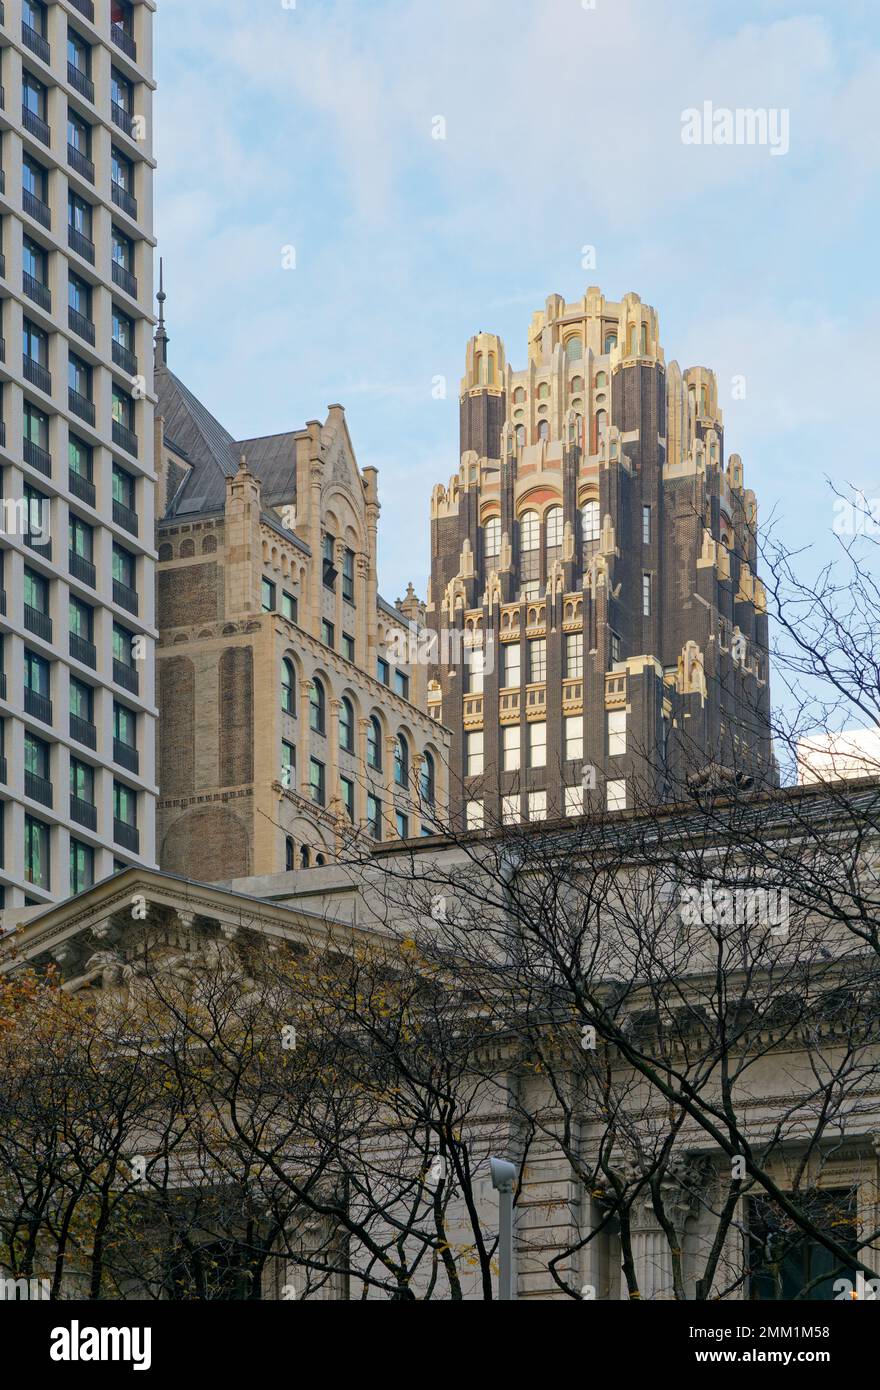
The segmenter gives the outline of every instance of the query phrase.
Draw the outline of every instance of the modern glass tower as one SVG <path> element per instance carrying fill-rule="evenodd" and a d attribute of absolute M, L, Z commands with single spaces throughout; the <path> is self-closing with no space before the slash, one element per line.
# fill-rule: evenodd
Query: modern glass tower
<path fill-rule="evenodd" d="M 153 235 L 152 0 L 4 0 L 0 16 L 0 563 L 0 908 L 62 899 L 128 863 L 155 863 L 154 552 L 153 394 L 151 333 Z"/>

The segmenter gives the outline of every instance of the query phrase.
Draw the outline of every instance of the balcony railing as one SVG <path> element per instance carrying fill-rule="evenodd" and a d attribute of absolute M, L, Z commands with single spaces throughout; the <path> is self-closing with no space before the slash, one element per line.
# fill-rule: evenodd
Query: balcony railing
<path fill-rule="evenodd" d="M 95 425 L 96 416 L 94 403 L 73 388 L 69 387 L 68 394 L 69 410 L 92 426 Z"/>
<path fill-rule="evenodd" d="M 96 569 L 94 564 L 85 557 L 70 548 L 68 555 L 68 566 L 70 574 L 93 589 L 96 582 Z"/>
<path fill-rule="evenodd" d="M 88 182 L 95 184 L 95 167 L 93 161 L 69 142 L 67 149 L 69 166 Z"/>
<path fill-rule="evenodd" d="M 53 721 L 52 716 L 52 701 L 48 698 L 26 686 L 24 693 L 24 703 L 25 711 L 44 722 L 51 725 Z"/>
<path fill-rule="evenodd" d="M 70 713 L 70 737 L 85 746 L 95 750 L 97 743 L 97 730 L 94 724 L 72 713 Z"/>
<path fill-rule="evenodd" d="M 50 46 L 47 40 L 23 19 L 22 24 L 22 40 L 24 45 L 45 63 L 49 64 L 51 59 Z"/>
<path fill-rule="evenodd" d="M 51 781 L 32 772 L 25 770 L 25 794 L 30 798 L 39 802 L 43 805 L 51 808 L 53 804 L 53 789 Z"/>
<path fill-rule="evenodd" d="M 23 274 L 23 290 L 25 294 L 47 312 L 51 313 L 52 302 L 51 297 L 51 292 L 47 286 L 26 271 Z"/>
<path fill-rule="evenodd" d="M 68 246 L 86 261 L 94 265 L 95 261 L 95 245 L 86 235 L 68 223 Z"/>
<path fill-rule="evenodd" d="M 73 63 L 68 62 L 68 83 L 89 102 L 94 104 L 94 84 L 90 77 Z"/>
<path fill-rule="evenodd" d="M 113 662 L 113 678 L 114 682 L 135 695 L 139 693 L 139 675 L 137 669 L 114 657 Z"/>
<path fill-rule="evenodd" d="M 68 310 L 68 320 L 70 329 L 90 345 L 94 346 L 96 339 L 95 323 L 69 305 Z"/>
<path fill-rule="evenodd" d="M 137 300 L 138 290 L 137 277 L 115 260 L 112 263 L 112 278 L 114 283 L 133 298 Z"/>
<path fill-rule="evenodd" d="M 96 498 L 96 490 L 93 482 L 74 470 L 69 468 L 68 475 L 69 489 L 72 494 L 94 509 Z"/>
<path fill-rule="evenodd" d="M 70 0 L 71 4 L 85 17 L 92 23 L 94 23 L 94 7 L 93 0 Z"/>
<path fill-rule="evenodd" d="M 138 517 L 136 512 L 117 499 L 113 499 L 112 512 L 114 522 L 135 536 L 139 535 Z"/>
<path fill-rule="evenodd" d="M 48 395 L 52 394 L 52 382 L 51 375 L 46 367 L 26 354 L 23 358 L 23 372 L 26 379 Z"/>
<path fill-rule="evenodd" d="M 134 39 L 120 23 L 112 23 L 111 28 L 111 39 L 132 61 L 137 61 L 137 47 Z"/>
<path fill-rule="evenodd" d="M 137 202 L 133 195 L 119 183 L 111 180 L 111 197 L 114 204 L 136 221 L 138 214 L 138 207 Z"/>
<path fill-rule="evenodd" d="M 70 799 L 70 816 L 75 822 L 93 831 L 97 828 L 97 809 L 94 804 L 71 794 Z"/>
<path fill-rule="evenodd" d="M 138 438 L 135 432 L 115 419 L 112 422 L 112 436 L 114 443 L 125 449 L 132 455 L 137 457 L 138 451 Z"/>
<path fill-rule="evenodd" d="M 51 211 L 49 205 L 28 189 L 22 189 L 22 205 L 24 212 L 47 229 L 51 229 Z"/>
<path fill-rule="evenodd" d="M 23 442 L 23 457 L 25 462 L 45 476 L 51 477 L 52 469 L 52 461 L 50 453 L 30 439 L 26 438 Z"/>
<path fill-rule="evenodd" d="M 114 338 L 112 342 L 112 359 L 114 363 L 131 376 L 137 375 L 138 365 L 136 356 L 125 346 Z"/>
<path fill-rule="evenodd" d="M 24 535 L 25 542 L 30 549 L 38 556 L 46 560 L 51 562 L 52 558 L 52 544 L 51 539 L 43 542 L 39 542 L 34 539 L 32 533 L 29 532 Z"/>
<path fill-rule="evenodd" d="M 126 823 L 114 817 L 114 841 L 118 844 L 132 852 L 137 853 L 139 849 L 139 834 L 137 828 Z"/>
<path fill-rule="evenodd" d="M 112 586 L 114 602 L 133 614 L 138 615 L 138 595 L 137 591 L 114 577 Z"/>
<path fill-rule="evenodd" d="M 71 631 L 69 635 L 69 651 L 71 656 L 82 664 L 96 670 L 97 662 L 97 655 L 96 646 L 90 641 Z"/>
<path fill-rule="evenodd" d="M 113 744 L 113 758 L 118 765 L 137 775 L 139 771 L 139 757 L 138 750 L 114 737 Z"/>
<path fill-rule="evenodd" d="M 132 116 L 125 108 L 115 101 L 111 99 L 111 118 L 114 124 L 130 137 L 133 137 L 134 124 L 134 120 Z"/>
<path fill-rule="evenodd" d="M 47 122 L 28 107 L 23 105 L 22 110 L 22 126 L 33 136 L 47 146 L 51 146 L 51 131 Z"/>
<path fill-rule="evenodd" d="M 24 625 L 27 629 L 47 642 L 52 642 L 52 621 L 50 616 L 41 610 L 35 608 L 25 602 L 23 606 Z"/>

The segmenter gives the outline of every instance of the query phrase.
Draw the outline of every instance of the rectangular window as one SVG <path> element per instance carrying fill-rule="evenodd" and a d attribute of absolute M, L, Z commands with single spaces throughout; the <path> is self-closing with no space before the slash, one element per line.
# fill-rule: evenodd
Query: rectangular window
<path fill-rule="evenodd" d="M 296 623 L 298 620 L 298 605 L 296 597 L 286 592 L 282 592 L 282 616 L 289 621 Z"/>
<path fill-rule="evenodd" d="M 93 608 L 71 595 L 69 599 L 69 632 L 87 642 L 92 642 L 93 626 Z"/>
<path fill-rule="evenodd" d="M 25 771 L 35 777 L 44 781 L 49 781 L 50 763 L 50 752 L 49 745 L 29 732 L 25 732 L 24 743 L 24 761 Z"/>
<path fill-rule="evenodd" d="M 583 814 L 583 805 L 584 799 L 582 787 L 565 787 L 565 816 L 572 816 Z"/>
<path fill-rule="evenodd" d="M 621 642 L 620 638 L 617 634 L 612 632 L 610 639 L 610 650 L 612 663 L 616 663 L 620 661 L 621 647 Z"/>
<path fill-rule="evenodd" d="M 114 701 L 113 711 L 114 729 L 114 741 L 133 749 L 137 747 L 136 731 L 136 725 L 137 715 L 131 710 L 118 702 Z"/>
<path fill-rule="evenodd" d="M 466 776 L 474 776 L 482 774 L 484 769 L 484 735 L 482 731 L 472 731 L 466 734 Z"/>
<path fill-rule="evenodd" d="M 465 652 L 466 665 L 465 670 L 465 675 L 467 686 L 467 693 L 474 694 L 481 694 L 484 690 L 485 654 L 483 649 L 467 648 Z"/>
<path fill-rule="evenodd" d="M 35 886 L 48 890 L 50 886 L 50 831 L 47 825 L 31 817 L 26 815 L 25 822 L 24 864 L 26 881 Z"/>
<path fill-rule="evenodd" d="M 409 693 L 410 683 L 408 674 L 399 670 L 395 670 L 395 690 L 404 699 L 409 699 Z"/>
<path fill-rule="evenodd" d="M 355 600 L 355 553 L 350 549 L 346 549 L 343 558 L 343 571 L 342 594 L 345 601 L 353 605 Z"/>
<path fill-rule="evenodd" d="M 584 750 L 584 724 L 582 715 L 567 716 L 564 721 L 565 755 L 565 761 L 582 761 Z"/>
<path fill-rule="evenodd" d="M 112 578 L 118 583 L 131 590 L 135 590 L 136 580 L 136 561 L 134 556 L 122 547 L 114 543 L 112 550 Z"/>
<path fill-rule="evenodd" d="M 75 435 L 71 434 L 68 440 L 68 461 L 70 471 L 91 482 L 93 475 L 93 455 L 91 447 Z"/>
<path fill-rule="evenodd" d="M 624 778 L 617 780 L 609 780 L 606 784 L 606 792 L 607 810 L 612 811 L 626 809 L 626 782 Z"/>
<path fill-rule="evenodd" d="M 643 574 L 642 581 L 643 616 L 651 616 L 651 578 L 650 574 Z"/>
<path fill-rule="evenodd" d="M 546 791 L 536 791 L 528 793 L 528 819 L 531 821 L 541 821 L 546 819 L 547 813 L 547 795 Z"/>
<path fill-rule="evenodd" d="M 377 679 L 386 686 L 390 686 L 390 666 L 387 660 L 377 657 Z"/>
<path fill-rule="evenodd" d="M 342 653 L 345 659 L 351 663 L 355 663 L 355 641 L 354 637 L 346 633 L 342 633 Z"/>
<path fill-rule="evenodd" d="M 325 646 L 335 650 L 335 625 L 326 619 L 322 619 L 321 626 L 321 639 Z"/>
<path fill-rule="evenodd" d="M 528 724 L 529 734 L 529 767 L 538 768 L 546 766 L 546 733 L 547 727 L 545 721 Z"/>
<path fill-rule="evenodd" d="M 466 825 L 468 830 L 479 830 L 484 828 L 484 805 L 482 801 L 472 800 L 466 803 Z"/>
<path fill-rule="evenodd" d="M 114 819 L 131 828 L 136 828 L 137 822 L 137 795 L 135 791 L 123 784 L 114 780 L 113 791 Z"/>
<path fill-rule="evenodd" d="M 546 679 L 546 639 L 533 639 L 528 643 L 529 665 L 529 674 L 528 678 L 530 683 L 544 683 Z"/>
<path fill-rule="evenodd" d="M 521 813 L 520 808 L 521 795 L 517 794 L 505 795 L 502 799 L 502 821 L 504 825 L 511 825 L 519 823 Z"/>
<path fill-rule="evenodd" d="M 93 723 L 93 692 L 91 687 L 71 676 L 69 686 L 70 714 L 87 723 Z"/>
<path fill-rule="evenodd" d="M 112 474 L 112 497 L 114 501 L 131 511 L 135 511 L 135 479 L 114 463 Z"/>
<path fill-rule="evenodd" d="M 409 838 L 409 819 L 407 815 L 400 811 L 396 811 L 396 828 L 398 838 L 403 839 Z"/>
<path fill-rule="evenodd" d="M 504 688 L 519 688 L 521 684 L 521 646 L 519 642 L 505 643 L 502 648 L 503 656 L 503 677 L 502 684 Z"/>
<path fill-rule="evenodd" d="M 503 726 L 502 733 L 503 771 L 518 771 L 521 766 L 521 729 L 519 725 Z"/>
<path fill-rule="evenodd" d="M 608 733 L 608 756 L 618 756 L 626 753 L 626 710 L 621 710 L 608 711 L 607 719 Z"/>
<path fill-rule="evenodd" d="M 294 788 L 295 782 L 296 753 L 294 745 L 282 739 L 281 754 L 281 767 L 282 775 L 281 779 L 283 788 L 288 789 Z"/>
<path fill-rule="evenodd" d="M 326 793 L 325 786 L 325 766 L 319 760 L 312 758 L 310 762 L 310 774 L 309 781 L 311 798 L 318 806 L 324 806 Z"/>
<path fill-rule="evenodd" d="M 372 838 L 378 841 L 382 841 L 382 801 L 373 794 L 369 794 L 367 798 L 367 817 L 368 827 Z"/>
<path fill-rule="evenodd" d="M 94 805 L 94 792 L 95 782 L 94 769 L 74 758 L 70 759 L 70 792 L 71 796 L 90 805 Z"/>
<path fill-rule="evenodd" d="M 49 587 L 47 579 L 25 567 L 23 579 L 23 597 L 25 606 L 41 614 L 48 616 L 49 608 Z"/>
<path fill-rule="evenodd" d="M 334 556 L 335 544 L 335 538 L 329 534 L 325 534 L 322 541 L 323 585 L 328 589 L 335 590 L 337 573 Z"/>
<path fill-rule="evenodd" d="M 94 849 L 71 838 L 69 847 L 70 861 L 70 893 L 74 895 L 90 888 L 94 883 Z"/>
<path fill-rule="evenodd" d="M 29 650 L 25 648 L 25 688 L 45 698 L 49 698 L 50 688 L 50 666 L 48 661 Z"/>
<path fill-rule="evenodd" d="M 645 504 L 642 509 L 642 538 L 644 544 L 650 544 L 651 538 L 651 507 Z"/>
<path fill-rule="evenodd" d="M 340 777 L 340 784 L 341 798 L 347 815 L 350 822 L 354 823 L 355 813 L 355 792 L 354 783 L 351 779 L 344 777 Z"/>
<path fill-rule="evenodd" d="M 565 635 L 565 642 L 564 669 L 566 678 L 573 679 L 583 677 L 583 637 L 581 633 L 570 633 Z"/>

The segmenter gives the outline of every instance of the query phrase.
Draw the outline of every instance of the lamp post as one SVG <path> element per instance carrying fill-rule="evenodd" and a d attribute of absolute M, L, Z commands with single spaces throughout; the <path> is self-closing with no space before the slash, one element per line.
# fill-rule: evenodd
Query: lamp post
<path fill-rule="evenodd" d="M 499 1278 L 498 1297 L 500 1301 L 509 1301 L 514 1299 L 513 1284 L 513 1243 L 512 1236 L 513 1214 L 513 1196 L 517 1173 L 515 1165 L 503 1159 L 490 1157 L 490 1171 L 493 1188 L 499 1193 Z"/>

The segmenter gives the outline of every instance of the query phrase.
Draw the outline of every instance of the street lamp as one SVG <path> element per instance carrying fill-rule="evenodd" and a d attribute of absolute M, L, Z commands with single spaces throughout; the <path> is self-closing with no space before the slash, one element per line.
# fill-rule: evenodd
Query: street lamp
<path fill-rule="evenodd" d="M 499 1192 L 499 1262 L 500 1268 L 498 1297 L 500 1301 L 509 1301 L 514 1298 L 513 1287 L 513 1250 L 512 1233 L 513 1211 L 513 1196 L 517 1175 L 517 1167 L 508 1161 L 494 1157 L 490 1157 L 490 1171 L 493 1188 Z"/>

